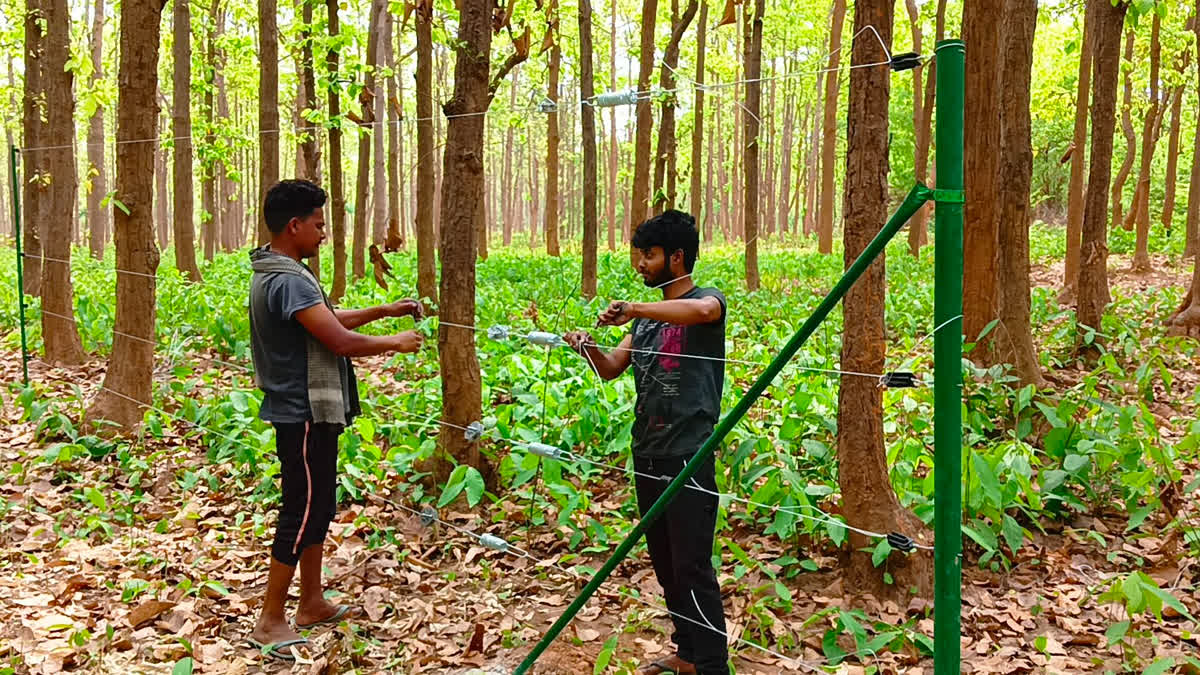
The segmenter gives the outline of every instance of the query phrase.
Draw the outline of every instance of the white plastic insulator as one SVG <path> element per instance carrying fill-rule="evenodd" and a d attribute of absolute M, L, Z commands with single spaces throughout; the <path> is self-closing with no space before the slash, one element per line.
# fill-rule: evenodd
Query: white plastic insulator
<path fill-rule="evenodd" d="M 572 457 L 570 453 L 557 447 L 548 444 L 535 442 L 525 444 L 525 448 L 532 453 L 543 457 L 565 461 L 569 460 Z"/>
<path fill-rule="evenodd" d="M 616 92 L 607 92 L 596 95 L 593 104 L 597 107 L 610 107 L 624 105 L 633 105 L 637 103 L 637 93 L 633 90 Z"/>
<path fill-rule="evenodd" d="M 488 337 L 493 340 L 501 340 L 509 338 L 509 330 L 506 326 L 496 325 L 488 328 L 487 333 Z"/>
<path fill-rule="evenodd" d="M 554 333 L 539 331 L 534 331 L 524 336 L 526 340 L 532 343 L 552 347 L 563 345 L 564 343 L 561 336 Z"/>
<path fill-rule="evenodd" d="M 502 552 L 507 552 L 509 547 L 508 542 L 497 536 L 489 534 L 484 534 L 479 536 L 479 542 L 485 547 Z"/>
<path fill-rule="evenodd" d="M 478 421 L 475 421 L 470 423 L 464 431 L 464 438 L 469 442 L 475 442 L 481 439 L 485 429 L 482 423 Z"/>

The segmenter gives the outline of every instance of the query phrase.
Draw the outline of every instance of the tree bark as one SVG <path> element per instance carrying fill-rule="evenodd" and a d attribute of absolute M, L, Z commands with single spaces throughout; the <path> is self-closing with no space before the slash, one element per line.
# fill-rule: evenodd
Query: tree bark
<path fill-rule="evenodd" d="M 417 64 L 415 78 L 415 91 L 417 126 L 417 174 L 416 229 L 418 269 L 417 287 L 419 295 L 428 307 L 437 304 L 438 298 L 437 268 L 435 262 L 435 242 L 433 221 L 435 165 L 432 70 L 432 0 L 419 0 L 414 9 L 417 52 Z"/>
<path fill-rule="evenodd" d="M 373 100 L 377 98 L 375 75 L 378 62 L 378 39 L 380 15 L 384 9 L 384 0 L 371 0 L 366 63 L 363 78 L 363 91 L 359 98 L 362 105 L 362 116 L 368 125 L 356 128 L 359 141 L 357 178 L 355 191 L 352 260 L 353 278 L 357 280 L 366 276 L 366 250 L 368 235 L 371 225 L 368 220 L 371 214 L 368 204 L 371 195 L 372 151 L 373 140 L 382 130 L 382 126 L 370 124 L 379 121 L 375 118 Z"/>
<path fill-rule="evenodd" d="M 22 154 L 23 166 L 22 187 L 22 214 L 24 269 L 24 294 L 36 297 L 41 295 L 42 277 L 42 260 L 41 227 L 47 215 L 49 170 L 48 165 L 49 151 L 39 149 L 46 144 L 45 123 L 47 113 L 44 64 L 46 52 L 46 36 L 42 31 L 41 24 L 47 17 L 49 0 L 26 0 L 24 35 L 24 61 L 25 67 L 22 109 L 23 143 L 26 149 Z"/>
<path fill-rule="evenodd" d="M 1037 0 L 1007 0 L 1004 12 L 1002 85 L 1004 93 L 1000 124 L 1003 143 L 999 147 L 999 250 L 1004 253 L 998 256 L 999 316 L 996 342 L 1001 362 L 1010 363 L 1023 384 L 1045 385 L 1033 342 L 1031 327 L 1029 242 L 1030 200 L 1033 166 L 1030 104 L 1034 38 L 1037 21 Z"/>
<path fill-rule="evenodd" d="M 212 0 L 210 10 L 205 58 L 204 78 L 206 84 L 203 103 L 205 126 L 205 143 L 208 148 L 215 147 L 216 108 L 215 97 L 217 68 L 216 63 L 216 44 L 220 12 L 220 0 Z M 210 157 L 202 162 L 201 188 L 202 198 L 202 232 L 205 260 L 211 262 L 215 254 L 219 221 L 216 191 L 218 170 L 216 157 Z"/>
<path fill-rule="evenodd" d="M 641 23 L 641 35 L 638 86 L 639 97 L 636 106 L 635 161 L 631 205 L 632 211 L 626 215 L 631 235 L 650 213 L 650 158 L 653 120 L 652 115 L 652 106 L 649 96 L 655 53 L 654 35 L 657 12 L 657 0 L 643 0 Z"/>
<path fill-rule="evenodd" d="M 971 45 L 972 58 L 967 60 L 964 121 L 964 151 L 966 202 L 964 216 L 964 298 L 963 307 L 965 340 L 977 343 L 971 356 L 982 365 L 990 365 L 994 359 L 994 334 L 981 341 L 979 336 L 997 316 L 998 290 L 997 286 L 998 200 L 996 180 L 999 164 L 1000 129 L 995 116 L 1002 103 L 1000 85 L 1002 53 L 1000 36 L 995 21 L 1004 14 L 1004 0 L 977 0 L 964 6 L 962 34 L 964 41 Z"/>
<path fill-rule="evenodd" d="M 87 220 L 91 255 L 98 260 L 102 260 L 108 232 L 108 218 L 102 202 L 107 194 L 107 178 L 104 158 L 105 150 L 104 108 L 97 99 L 95 109 L 90 117 L 87 138 L 88 172 L 87 177 L 90 184 L 87 197 Z M 103 81 L 103 30 L 105 21 L 103 0 L 95 0 L 93 8 L 91 46 L 92 73 L 90 83 L 93 90 L 100 88 Z"/>
<path fill-rule="evenodd" d="M 900 505 L 890 481 L 883 436 L 882 390 L 869 378 L 843 376 L 839 392 L 838 421 L 838 473 L 845 517 L 850 525 L 868 530 L 912 534 L 925 531 L 919 519 Z M 887 220 L 888 118 L 890 92 L 889 71 L 877 68 L 859 68 L 850 70 L 844 212 L 844 266 L 849 267 Z M 886 345 L 884 327 L 885 260 L 882 255 L 847 293 L 843 306 L 854 311 L 845 311 L 841 359 L 841 369 L 862 372 L 883 372 Z M 873 593 L 878 597 L 903 597 L 915 586 L 922 597 L 930 596 L 932 583 L 932 556 L 924 554 L 890 558 L 885 567 L 875 567 L 864 548 L 870 543 L 864 536 L 850 533 L 846 587 Z M 885 44 L 891 45 L 893 28 L 893 0 L 859 0 L 855 3 L 852 65 L 869 63 L 878 59 L 878 44 L 873 33 L 859 31 L 866 26 L 874 26 Z M 896 583 L 884 584 L 883 572 L 890 572 Z"/>
<path fill-rule="evenodd" d="M 43 250 L 46 259 L 42 267 L 42 327 L 45 358 L 52 363 L 75 365 L 83 363 L 84 355 L 76 321 L 64 317 L 74 317 L 73 292 L 70 261 L 73 224 L 76 220 L 75 205 L 77 178 L 74 150 L 55 149 L 48 151 L 49 188 L 45 212 Z M 42 76 L 46 94 L 47 123 L 45 128 L 49 139 L 75 138 L 74 113 L 73 71 L 66 68 L 70 49 L 70 18 L 68 0 L 49 0 L 46 5 L 46 62 Z"/>
<path fill-rule="evenodd" d="M 87 421 L 108 420 L 130 431 L 142 422 L 145 407 L 151 404 L 154 360 L 156 272 L 159 260 L 159 252 L 154 241 L 152 205 L 154 148 L 152 144 L 133 142 L 154 136 L 159 103 L 155 97 L 160 37 L 161 0 L 124 0 L 120 11 L 117 120 L 116 141 L 123 150 L 117 154 L 116 174 L 117 194 L 126 208 L 113 211 L 117 268 L 138 273 L 116 275 L 116 315 L 112 352 L 103 385 L 86 414 Z"/>
<path fill-rule="evenodd" d="M 702 188 L 703 170 L 702 166 L 704 133 L 704 101 L 705 65 L 708 12 L 707 0 L 703 0 L 700 7 L 697 31 L 696 64 L 696 85 L 694 93 L 693 122 L 689 184 L 690 213 L 703 227 L 706 241 L 711 240 L 711 229 L 708 218 L 710 209 L 705 208 L 701 192 Z M 711 154 L 707 159 L 711 163 Z"/>
<path fill-rule="evenodd" d="M 308 0 L 296 0 L 297 7 L 296 14 L 301 17 L 301 28 L 302 42 L 299 54 L 300 62 L 297 69 L 299 76 L 297 80 L 299 105 L 302 113 L 306 109 L 318 110 L 320 106 L 316 91 L 313 44 L 314 35 L 313 24 L 313 4 Z M 316 127 L 301 114 L 298 118 L 298 125 L 305 130 L 299 136 L 298 156 L 303 159 L 304 173 L 300 176 L 318 185 L 322 183 L 320 147 Z M 317 279 L 321 278 L 321 262 L 319 248 L 317 254 L 310 258 L 309 265 Z"/>
<path fill-rule="evenodd" d="M 1193 134 L 1192 168 L 1189 181 L 1189 191 L 1186 224 L 1187 233 L 1192 255 L 1200 251 L 1200 134 Z M 1197 64 L 1200 65 L 1200 19 L 1192 22 L 1195 33 L 1195 43 L 1197 51 Z M 1197 14 L 1200 14 L 1200 0 L 1197 0 Z M 1197 73 L 1200 81 L 1200 68 L 1198 66 Z"/>
<path fill-rule="evenodd" d="M 824 108 L 821 167 L 822 173 L 818 214 L 818 248 L 820 253 L 829 255 L 832 251 L 834 222 L 835 176 L 835 164 L 838 133 L 838 101 L 840 90 L 839 82 L 843 29 L 847 7 L 846 0 L 834 0 L 830 37 L 830 51 L 828 71 L 825 75 Z"/>
<path fill-rule="evenodd" d="M 1124 226 L 1123 193 L 1125 183 L 1130 173 L 1136 157 L 1136 137 L 1132 123 L 1130 111 L 1132 102 L 1132 83 L 1131 74 L 1134 51 L 1134 31 L 1129 29 L 1126 35 L 1124 60 L 1132 65 L 1124 74 L 1124 99 L 1121 111 L 1122 128 L 1126 142 L 1126 152 L 1123 162 L 1111 187 L 1112 211 L 1112 221 L 1115 226 Z"/>
<path fill-rule="evenodd" d="M 592 35 L 592 11 L 590 0 L 580 0 L 578 17 L 580 40 L 580 97 L 584 104 L 580 107 L 583 162 L 583 257 L 581 290 L 583 297 L 590 300 L 596 296 L 597 289 L 598 224 L 597 220 L 598 164 L 596 137 L 595 107 L 588 104 L 594 96 L 593 44 Z"/>
<path fill-rule="evenodd" d="M 1161 18 L 1157 12 L 1153 12 L 1150 58 L 1150 102 L 1145 112 L 1138 182 L 1132 207 L 1136 214 L 1136 236 L 1135 253 L 1132 266 L 1133 271 L 1142 273 L 1150 271 L 1150 261 L 1148 247 L 1150 220 L 1149 197 L 1152 163 L 1158 134 L 1157 130 L 1159 114 L 1159 85 L 1161 50 L 1160 32 L 1161 28 Z"/>
<path fill-rule="evenodd" d="M 608 160 L 608 182 L 609 188 L 607 197 L 608 245 L 608 251 L 616 251 L 616 207 L 617 201 L 619 142 L 617 129 L 616 108 L 610 110 L 610 140 Z M 617 90 L 616 48 L 617 42 L 617 2 L 610 2 L 611 11 L 609 64 L 610 68 L 609 88 L 612 92 Z"/>
<path fill-rule="evenodd" d="M 516 189 L 513 164 L 515 151 L 514 144 L 514 133 L 515 125 L 510 122 L 506 127 L 505 134 L 505 146 L 502 178 L 504 189 L 502 200 L 502 215 L 503 219 L 502 228 L 503 246 L 508 247 L 512 244 L 513 223 L 519 216 L 516 210 L 516 204 L 519 196 L 513 193 Z M 509 109 L 514 111 L 516 107 L 517 81 L 520 71 L 514 71 L 513 81 L 509 88 Z"/>
<path fill-rule="evenodd" d="M 391 35 L 390 18 L 386 3 L 381 2 L 375 32 L 369 35 L 375 44 L 376 60 L 373 106 L 374 126 L 372 130 L 373 145 L 372 210 L 371 235 L 372 243 L 382 248 L 385 243 L 386 230 L 388 219 L 389 184 L 387 170 L 386 138 L 391 127 L 388 123 L 386 82 L 380 78 L 381 65 L 387 65 L 387 53 Z"/>
<path fill-rule="evenodd" d="M 174 137 L 172 157 L 173 167 L 173 221 L 176 267 L 192 282 L 202 281 L 196 258 L 194 214 L 194 183 L 192 157 L 192 124 L 190 103 L 191 63 L 191 28 L 190 3 L 186 0 L 175 0 L 173 12 L 173 58 L 172 133 Z"/>
<path fill-rule="evenodd" d="M 1170 96 L 1171 104 L 1171 123 L 1168 134 L 1168 148 L 1164 200 L 1160 219 L 1167 232 L 1171 231 L 1176 203 L 1176 182 L 1178 178 L 1178 164 L 1180 149 L 1180 138 L 1182 107 L 1182 100 L 1185 89 L 1184 85 L 1177 85 Z M 1190 233 L 1185 240 L 1185 255 L 1190 253 L 1190 249 L 1194 249 L 1193 237 Z"/>
<path fill-rule="evenodd" d="M 652 211 L 657 214 L 676 206 L 675 180 L 672 163 L 677 152 L 676 145 L 676 134 L 675 103 L 677 99 L 674 71 L 678 66 L 681 40 L 697 11 L 698 5 L 697 0 L 690 0 L 682 16 L 673 16 L 672 32 L 664 53 L 663 66 L 660 71 L 660 86 L 664 91 L 671 92 L 661 104 L 661 119 L 658 134 L 654 173 L 654 190 L 656 195 L 661 190 L 665 198 L 652 204 Z"/>
<path fill-rule="evenodd" d="M 232 240 L 240 223 L 237 219 L 235 199 L 236 195 L 235 185 L 229 176 L 232 168 L 236 166 L 236 154 L 230 153 L 221 158 L 215 163 L 218 192 L 216 230 L 222 252 L 229 252 L 233 250 Z M 217 118 L 227 126 L 231 120 L 235 128 L 239 128 L 237 121 L 231 119 L 225 75 L 226 56 L 224 48 L 215 51 L 214 76 L 217 92 Z M 223 35 L 225 31 L 224 23 L 226 14 L 224 10 L 219 13 L 217 37 Z M 276 168 L 278 165 L 278 158 L 276 153 Z"/>
<path fill-rule="evenodd" d="M 154 218 L 158 239 L 158 246 L 160 250 L 165 250 L 170 244 L 170 236 L 172 223 L 170 211 L 169 178 L 167 168 L 167 149 L 161 145 L 156 144 L 154 165 L 155 169 L 155 181 Z M 158 119 L 158 125 L 160 137 L 165 137 L 169 135 L 169 124 L 167 115 L 160 115 Z M 167 106 L 165 98 L 160 92 L 156 98 L 160 103 L 160 110 Z"/>
<path fill-rule="evenodd" d="M 779 144 L 778 162 L 781 166 L 778 194 L 774 213 L 781 237 L 786 236 L 788 231 L 789 200 L 791 192 L 793 158 L 792 153 L 796 106 L 792 96 L 789 94 L 784 96 L 784 112 L 783 129 Z"/>
<path fill-rule="evenodd" d="M 1083 33 L 1079 46 L 1080 57 L 1077 82 L 1071 165 L 1068 189 L 1068 220 L 1066 230 L 1066 253 L 1064 269 L 1063 289 L 1059 299 L 1065 304 L 1073 304 L 1078 287 L 1080 260 L 1080 244 L 1084 207 L 1084 168 L 1087 157 L 1088 115 L 1091 85 L 1092 45 L 1090 9 L 1084 9 Z"/>
<path fill-rule="evenodd" d="M 400 167 L 403 162 L 403 143 L 404 135 L 400 122 L 402 106 L 400 83 L 400 67 L 395 55 L 396 23 L 390 11 L 385 14 L 386 30 L 386 62 L 392 74 L 388 77 L 388 102 L 387 109 L 388 131 L 387 170 L 388 197 L 387 204 L 387 231 L 386 240 L 399 242 L 401 248 L 406 248 L 407 228 L 401 209 L 401 194 L 404 189 L 400 172 Z"/>
<path fill-rule="evenodd" d="M 1110 184 L 1117 81 L 1121 70 L 1120 38 L 1127 8 L 1125 2 L 1114 6 L 1107 0 L 1090 0 L 1091 17 L 1094 21 L 1093 42 L 1093 80 L 1094 92 L 1091 116 L 1092 142 L 1082 235 L 1080 281 L 1078 292 L 1077 321 L 1081 329 L 1078 343 L 1080 355 L 1090 361 L 1098 358 L 1099 349 L 1085 341 L 1086 329 L 1100 330 L 1102 317 L 1109 298 L 1107 267 L 1107 244 L 1108 204 L 1106 188 Z"/>
<path fill-rule="evenodd" d="M 480 114 L 488 109 L 491 38 L 491 3 L 487 0 L 461 0 L 455 64 L 453 96 L 442 108 L 448 119 L 443 177 L 445 193 L 442 200 L 440 255 L 443 269 L 455 272 L 441 275 L 440 294 L 440 315 L 448 322 L 471 325 L 475 322 L 476 290 L 476 240 L 480 210 L 460 205 L 480 203 L 484 197 L 484 117 Z M 473 331 L 440 324 L 438 346 L 443 398 L 442 421 L 464 427 L 481 418 L 481 381 Z M 442 426 L 438 444 L 443 455 L 434 467 L 434 478 L 440 481 L 448 476 L 451 466 L 444 457 L 453 457 L 457 462 L 475 467 L 488 479 L 492 473 L 490 464 L 477 445 L 466 442 L 460 430 Z"/>
<path fill-rule="evenodd" d="M 752 14 L 748 3 L 744 5 L 747 19 L 744 53 L 746 88 L 746 110 L 743 116 L 744 130 L 744 161 L 745 173 L 743 199 L 744 211 L 743 220 L 745 248 L 745 272 L 747 289 L 752 292 L 757 291 L 760 284 L 758 265 L 758 248 L 760 184 L 760 166 L 761 60 L 764 0 L 755 0 Z"/>
<path fill-rule="evenodd" d="M 912 72 L 913 78 L 913 121 L 915 133 L 914 146 L 914 172 L 916 181 L 923 184 L 927 182 L 931 128 L 927 121 L 931 116 L 926 117 L 922 74 L 925 68 L 914 68 Z M 908 224 L 908 241 L 910 253 L 915 257 L 919 255 L 920 248 L 927 243 L 927 230 L 928 210 L 922 207 Z M 906 6 L 912 34 L 913 51 L 919 54 L 923 53 L 923 35 L 919 8 L 915 0 L 906 0 Z M 935 60 L 930 60 L 929 65 L 931 83 L 935 79 L 933 71 Z M 941 0 L 940 5 L 944 7 L 945 0 Z"/>
<path fill-rule="evenodd" d="M 260 209 L 268 189 L 280 180 L 280 136 L 278 55 L 277 0 L 258 0 L 259 38 L 259 84 L 258 119 L 260 152 L 259 165 L 259 201 Z M 259 215 L 257 230 L 258 245 L 262 245 L 270 241 L 270 233 L 266 226 L 265 219 Z"/>
<path fill-rule="evenodd" d="M 560 163 L 559 150 L 560 140 L 559 117 L 557 107 L 559 100 L 559 77 L 562 54 L 557 33 L 557 21 L 556 0 L 550 0 L 547 9 L 547 40 L 551 41 L 548 69 L 548 98 L 556 107 L 547 114 L 546 149 L 546 175 L 545 179 L 546 207 L 543 213 L 546 248 L 548 255 L 556 257 L 560 255 L 559 233 L 559 175 Z"/>
<path fill-rule="evenodd" d="M 342 142 L 340 99 L 340 85 L 336 80 L 339 74 L 339 50 L 331 45 L 326 58 L 328 71 L 331 81 L 329 88 L 329 118 L 334 121 L 329 130 L 330 204 L 333 239 L 333 255 L 334 279 L 330 295 L 333 302 L 338 302 L 346 291 L 346 261 L 345 196 L 343 192 Z M 326 0 L 329 36 L 335 40 L 340 32 L 338 12 L 339 0 Z"/>

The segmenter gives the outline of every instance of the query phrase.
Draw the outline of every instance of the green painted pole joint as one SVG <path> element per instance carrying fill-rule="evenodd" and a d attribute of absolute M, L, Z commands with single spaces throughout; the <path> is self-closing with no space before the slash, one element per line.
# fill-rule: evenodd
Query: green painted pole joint
<path fill-rule="evenodd" d="M 965 190 L 939 189 L 933 189 L 933 199 L 936 203 L 959 204 L 965 204 Z"/>
<path fill-rule="evenodd" d="M 19 310 L 19 325 L 21 341 L 23 382 L 25 386 L 29 387 L 29 373 L 28 369 L 29 355 L 27 340 L 27 329 L 25 308 L 24 281 L 21 211 L 20 204 L 20 184 L 18 179 L 17 160 L 20 150 L 13 144 L 10 149 L 11 200 L 13 211 L 14 234 L 15 238 L 17 280 L 16 280 Z"/>
<path fill-rule="evenodd" d="M 632 549 L 635 544 L 700 467 L 715 451 L 730 432 L 847 293 L 852 286 L 884 251 L 888 243 L 903 226 L 932 196 L 931 189 L 919 184 L 912 188 L 896 212 L 849 267 L 839 281 L 725 417 L 719 423 L 707 440 L 620 544 L 609 559 L 591 578 L 576 598 L 516 669 L 513 675 L 524 675 Z"/>
<path fill-rule="evenodd" d="M 959 675 L 961 666 L 962 420 L 962 324 L 964 173 L 963 158 L 964 76 L 965 45 L 960 39 L 939 41 L 936 50 L 936 198 L 935 221 L 935 324 L 942 327 L 934 338 L 934 429 L 935 443 L 934 478 L 935 482 L 934 661 L 934 675 Z"/>

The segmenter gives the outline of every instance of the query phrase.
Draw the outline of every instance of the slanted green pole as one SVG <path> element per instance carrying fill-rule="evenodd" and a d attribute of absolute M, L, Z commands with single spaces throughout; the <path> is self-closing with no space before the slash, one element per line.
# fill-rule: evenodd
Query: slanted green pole
<path fill-rule="evenodd" d="M 19 323 L 21 339 L 23 381 L 25 386 L 29 386 L 27 335 L 23 281 L 23 253 L 21 233 L 20 198 L 20 185 L 18 181 L 17 162 L 19 149 L 13 144 L 10 148 L 10 168 L 14 229 L 16 249 L 17 291 L 19 302 Z"/>
<path fill-rule="evenodd" d="M 728 414 L 720 422 L 706 441 L 616 549 L 609 559 L 585 586 L 577 597 L 516 669 L 513 675 L 524 675 L 624 558 L 685 484 L 720 445 L 725 438 L 859 278 L 885 249 L 886 245 L 919 208 L 932 197 L 933 191 L 922 185 L 917 185 L 910 191 L 897 211 L 844 274 L 839 281 Z"/>
<path fill-rule="evenodd" d="M 963 215 L 964 202 L 963 137 L 964 99 L 964 43 L 959 40 L 944 40 L 936 46 L 936 115 L 935 266 L 935 325 L 941 327 L 934 340 L 935 454 L 935 607 L 935 675 L 958 675 L 960 670 L 961 558 L 962 341 Z"/>

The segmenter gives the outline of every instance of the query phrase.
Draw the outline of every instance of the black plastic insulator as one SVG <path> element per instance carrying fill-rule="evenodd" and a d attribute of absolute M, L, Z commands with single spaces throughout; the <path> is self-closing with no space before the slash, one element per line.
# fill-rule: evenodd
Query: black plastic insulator
<path fill-rule="evenodd" d="M 888 534 L 886 538 L 888 542 L 893 549 L 898 550 L 905 553 L 909 553 L 915 550 L 916 546 L 914 540 L 904 534 L 893 532 Z"/>
<path fill-rule="evenodd" d="M 880 386 L 890 388 L 914 388 L 920 386 L 920 381 L 917 380 L 915 374 L 911 372 L 899 371 L 892 371 L 884 374 L 880 379 Z"/>
<path fill-rule="evenodd" d="M 897 72 L 910 70 L 921 65 L 921 55 L 914 52 L 907 52 L 893 55 L 890 61 L 890 67 L 892 71 Z"/>

